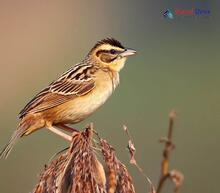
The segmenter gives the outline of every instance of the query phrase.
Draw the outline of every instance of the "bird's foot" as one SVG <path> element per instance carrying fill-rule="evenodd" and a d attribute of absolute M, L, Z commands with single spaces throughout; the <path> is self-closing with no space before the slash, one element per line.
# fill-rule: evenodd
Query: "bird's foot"
<path fill-rule="evenodd" d="M 72 136 L 70 136 L 67 134 L 63 132 L 58 129 L 54 128 L 56 127 L 51 126 L 49 127 L 47 127 L 50 131 L 65 139 L 66 140 L 71 142 L 72 140 Z"/>

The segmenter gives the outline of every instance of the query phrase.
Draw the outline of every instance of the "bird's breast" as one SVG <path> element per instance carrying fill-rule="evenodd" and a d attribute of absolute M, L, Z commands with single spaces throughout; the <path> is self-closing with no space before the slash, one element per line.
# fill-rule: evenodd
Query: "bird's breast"
<path fill-rule="evenodd" d="M 106 102 L 106 101 L 111 95 L 114 90 L 117 86 L 119 82 L 119 80 L 118 76 L 114 76 L 112 79 L 112 77 L 105 74 L 104 73 L 104 77 L 102 77 L 102 74 L 98 76 L 100 79 L 97 78 L 95 86 L 95 88 L 91 91 L 85 95 L 74 98 L 73 100 L 65 104 L 65 107 L 62 112 L 62 117 L 66 120 L 63 120 L 63 122 L 76 123 L 81 121 L 88 117 L 90 115 Z"/>

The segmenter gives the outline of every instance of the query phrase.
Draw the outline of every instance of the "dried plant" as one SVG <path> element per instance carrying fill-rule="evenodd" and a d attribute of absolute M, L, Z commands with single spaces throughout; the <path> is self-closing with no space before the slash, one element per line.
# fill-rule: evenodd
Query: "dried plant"
<path fill-rule="evenodd" d="M 40 176 L 40 179 L 32 193 L 135 193 L 135 190 L 132 179 L 126 167 L 116 156 L 114 148 L 105 140 L 100 137 L 94 129 L 91 123 L 83 132 L 74 132 L 73 135 L 70 147 L 50 163 L 44 170 Z M 136 150 L 130 134 L 126 126 L 124 126 L 124 130 L 129 137 L 128 146 L 130 157 L 130 163 L 134 165 L 144 176 L 150 185 L 150 193 L 160 193 L 166 180 L 170 178 L 175 185 L 174 193 L 178 193 L 183 181 L 183 174 L 177 170 L 169 170 L 169 161 L 171 152 L 174 147 L 172 140 L 173 126 L 176 115 L 173 110 L 170 114 L 168 137 L 166 138 L 162 138 L 160 141 L 165 143 L 165 147 L 163 153 L 163 157 L 161 167 L 161 175 L 156 189 L 148 176 L 143 171 L 135 159 Z M 101 155 L 103 159 L 102 163 L 98 158 L 97 154 Z"/>
<path fill-rule="evenodd" d="M 103 166 L 96 156 L 97 150 L 96 152 L 97 147 L 94 147 L 93 139 L 93 135 L 94 131 L 92 125 L 91 125 L 83 131 L 74 133 L 71 145 L 68 151 L 59 156 L 56 160 L 52 161 L 45 169 L 40 176 L 40 180 L 33 192 L 36 193 L 112 193 L 116 192 L 121 193 L 135 193 L 133 184 L 132 179 L 125 166 L 120 162 L 116 156 L 113 148 L 104 140 L 98 137 L 99 141 L 98 145 L 101 149 L 101 154 L 102 154 L 107 167 L 107 171 L 104 171 Z"/>
<path fill-rule="evenodd" d="M 112 193 L 116 192 L 121 193 L 133 193 L 135 192 L 131 176 L 130 175 L 127 170 L 125 165 L 120 161 L 116 157 L 114 149 L 108 144 L 106 140 L 100 139 L 102 151 L 104 158 L 106 164 L 109 172 L 108 179 L 108 185 L 107 190 L 108 188 L 108 193 Z"/>

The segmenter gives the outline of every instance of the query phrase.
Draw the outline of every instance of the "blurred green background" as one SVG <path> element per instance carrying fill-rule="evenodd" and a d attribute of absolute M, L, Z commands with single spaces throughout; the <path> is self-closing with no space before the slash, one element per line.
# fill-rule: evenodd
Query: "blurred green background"
<path fill-rule="evenodd" d="M 181 192 L 217 193 L 220 174 L 220 156 L 219 152 L 220 142 L 220 88 L 220 56 L 219 51 L 220 29 L 217 5 L 214 1 L 171 1 L 100 1 L 96 0 L 90 1 L 27 0 L 13 1 L 0 0 L 0 63 L 1 67 L 0 86 L 1 90 L 0 103 L 1 126 L 0 131 L 0 146 L 3 147 L 8 141 L 18 122 L 16 118 L 19 111 L 34 95 L 72 65 L 80 61 L 87 53 L 96 41 L 109 36 L 119 40 L 126 46 L 138 50 L 138 55 L 129 59 L 121 74 L 121 83 L 119 87 L 107 103 L 88 119 L 75 127 L 81 128 L 92 121 L 101 135 L 112 143 L 115 148 L 120 159 L 126 164 L 134 179 L 137 192 L 142 193 L 147 192 L 147 186 L 142 176 L 133 166 L 129 165 L 129 156 L 126 150 L 127 138 L 122 129 L 123 124 L 127 125 L 133 137 L 137 150 L 137 159 L 144 170 L 156 185 L 160 172 L 160 167 L 162 147 L 158 142 L 158 138 L 167 134 L 168 114 L 171 109 L 176 109 L 178 116 L 175 126 L 174 140 L 177 147 L 172 156 L 171 166 L 180 170 L 184 173 L 185 181 Z M 0 160 L 0 192 L 7 193 L 15 193 L 30 192 L 38 180 L 38 175 L 53 154 L 69 144 L 45 129 L 19 141 L 7 160 Z M 211 10 L 211 15 L 207 17 L 180 16 L 170 20 L 163 18 L 162 13 L 168 8 L 190 8 L 195 7 L 204 8 Z M 165 192 L 171 192 L 172 184 L 167 182 Z"/>

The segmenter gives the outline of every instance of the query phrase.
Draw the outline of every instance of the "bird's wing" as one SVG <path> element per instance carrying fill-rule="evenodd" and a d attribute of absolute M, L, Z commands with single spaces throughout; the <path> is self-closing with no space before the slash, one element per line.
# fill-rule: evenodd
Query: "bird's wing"
<path fill-rule="evenodd" d="M 94 68 L 92 71 L 92 65 L 84 64 L 77 64 L 69 70 L 60 76 L 60 78 L 52 83 L 38 94 L 23 108 L 19 114 L 19 118 L 21 118 L 27 114 L 28 113 L 34 113 L 41 112 L 48 109 L 55 107 L 69 101 L 78 96 L 81 96 L 86 94 L 90 92 L 95 86 L 95 82 L 93 78 L 92 77 L 91 72 L 94 73 Z"/>

